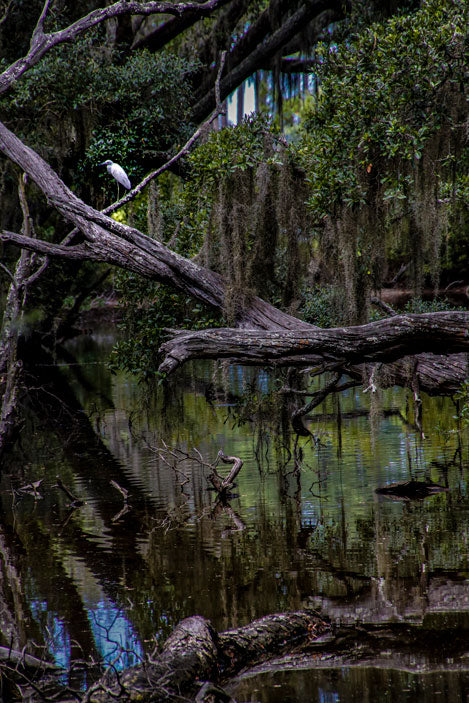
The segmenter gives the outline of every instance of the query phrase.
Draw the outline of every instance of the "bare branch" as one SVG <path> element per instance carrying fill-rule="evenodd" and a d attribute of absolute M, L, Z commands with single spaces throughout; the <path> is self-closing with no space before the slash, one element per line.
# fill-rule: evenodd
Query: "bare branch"
<path fill-rule="evenodd" d="M 12 284 L 13 285 L 16 290 L 17 288 L 17 287 L 14 276 L 13 275 L 10 271 L 4 264 L 0 262 L 0 268 L 5 271 L 6 274 L 10 277 Z"/>
<path fill-rule="evenodd" d="M 221 55 L 217 79 L 215 85 L 216 105 L 214 110 L 207 120 L 196 130 L 185 144 L 175 155 L 159 168 L 149 174 L 133 189 L 128 192 L 118 201 L 103 210 L 103 214 L 110 214 L 123 206 L 135 198 L 149 183 L 171 167 L 184 156 L 188 154 L 194 144 L 207 129 L 212 122 L 223 112 L 223 106 L 220 100 L 220 79 L 224 67 L 226 55 L 226 50 Z"/>
<path fill-rule="evenodd" d="M 74 508 L 84 506 L 84 501 L 73 494 L 62 481 L 60 477 L 56 475 L 56 479 L 57 483 L 56 486 L 63 491 L 70 500 L 71 501 L 70 506 Z"/>
<path fill-rule="evenodd" d="M 21 142 L 4 124 L 0 123 L 0 151 L 17 164 L 33 179 L 53 206 L 82 232 L 87 241 L 82 245 L 73 247 L 72 255 L 69 247 L 31 240 L 15 233 L 3 232 L 0 236 L 1 241 L 12 242 L 34 251 L 67 258 L 87 258 L 116 265 L 162 283 L 174 286 L 183 292 L 215 308 L 223 309 L 225 293 L 225 282 L 219 274 L 195 263 L 170 250 L 161 243 L 144 235 L 137 230 L 115 220 L 85 204 L 68 188 L 53 170 L 38 154 Z M 311 325 L 301 321 L 254 296 L 248 308 L 239 312 L 238 325 L 271 329 L 311 329 Z"/>
<path fill-rule="evenodd" d="M 305 365 L 319 360 L 326 361 L 356 364 L 378 361 L 392 361 L 406 356 L 430 351 L 434 354 L 452 354 L 469 351 L 469 312 L 438 312 L 425 314 L 403 314 L 364 325 L 339 328 L 272 332 L 259 330 L 215 329 L 192 332 L 175 332 L 172 339 L 162 345 L 161 350 L 166 356 L 159 370 L 168 373 L 189 359 L 202 358 L 225 358 L 255 365 L 271 364 L 275 366 Z"/>
<path fill-rule="evenodd" d="M 44 6 L 33 33 L 31 41 L 31 46 L 37 41 L 43 38 L 44 34 L 44 24 L 50 4 L 50 0 L 45 0 Z"/>
<path fill-rule="evenodd" d="M 8 17 L 9 13 L 10 10 L 13 3 L 13 0 L 9 0 L 9 1 L 2 16 L 0 18 L 0 28 L 2 24 L 4 24 Z"/>
<path fill-rule="evenodd" d="M 388 315 L 393 316 L 397 315 L 398 314 L 391 306 L 387 304 L 379 298 L 373 296 L 370 300 L 373 305 L 379 308 Z"/>
<path fill-rule="evenodd" d="M 143 46 L 148 48 L 154 52 L 160 49 L 186 29 L 194 25 L 200 17 L 200 13 L 197 11 L 192 12 L 188 11 L 183 17 L 174 17 L 164 22 L 151 31 L 146 33 L 142 36 L 135 40 L 131 47 L 132 51 Z M 213 5 L 211 12 L 212 12 L 231 2 L 231 0 L 218 0 Z"/>
<path fill-rule="evenodd" d="M 122 487 L 115 481 L 111 479 L 110 483 L 116 490 L 120 492 L 123 497 L 124 502 L 126 503 L 128 499 L 129 494 L 128 490 Z"/>
<path fill-rule="evenodd" d="M 142 3 L 129 0 L 121 0 L 108 7 L 97 9 L 73 23 L 68 27 L 53 33 L 44 33 L 43 25 L 48 9 L 48 4 L 47 0 L 33 35 L 30 49 L 27 55 L 11 64 L 0 76 L 0 94 L 6 91 L 28 70 L 37 64 L 47 52 L 57 45 L 74 40 L 81 33 L 111 18 L 129 14 L 137 15 L 164 14 L 170 14 L 181 16 L 188 12 L 197 12 L 200 17 L 208 16 L 217 6 L 220 0 L 208 0 L 204 3 L 190 2 L 183 3 L 161 2 L 148 2 Z"/>
<path fill-rule="evenodd" d="M 31 239 L 24 235 L 13 232 L 4 229 L 0 234 L 0 241 L 12 243 L 30 251 L 55 257 L 74 260 L 83 260 L 96 258 L 91 250 L 84 245 L 66 246 L 62 244 L 55 244 L 37 239 Z"/>

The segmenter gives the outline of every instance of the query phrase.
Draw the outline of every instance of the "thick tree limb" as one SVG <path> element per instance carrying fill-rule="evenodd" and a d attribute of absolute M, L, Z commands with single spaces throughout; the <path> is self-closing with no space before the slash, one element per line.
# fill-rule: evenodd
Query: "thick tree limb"
<path fill-rule="evenodd" d="M 439 312 L 419 315 L 405 314 L 359 326 L 337 328 L 275 332 L 253 330 L 215 329 L 192 332 L 176 332 L 171 340 L 162 345 L 161 350 L 166 356 L 159 370 L 168 373 L 189 359 L 204 358 L 227 358 L 254 365 L 272 364 L 286 366 L 318 363 L 319 359 L 340 364 L 343 368 L 347 363 L 356 364 L 383 361 L 393 361 L 408 355 L 415 355 L 430 350 L 435 354 L 449 354 L 469 351 L 469 312 Z"/>
<path fill-rule="evenodd" d="M 225 99 L 230 93 L 257 70 L 268 63 L 290 40 L 303 30 L 306 25 L 324 13 L 324 23 L 318 21 L 318 31 L 322 30 L 331 21 L 340 19 L 344 17 L 343 3 L 333 0 L 310 0 L 301 3 L 294 13 L 284 19 L 276 30 L 272 31 L 271 26 L 271 19 L 269 9 L 264 12 L 245 35 L 235 45 L 227 57 L 227 72 L 221 81 L 221 99 Z M 202 85 L 198 92 L 199 100 L 193 109 L 193 115 L 196 122 L 204 119 L 214 107 L 214 100 L 211 86 L 215 79 L 213 74 Z M 279 3 L 280 9 L 286 12 L 291 9 L 291 2 Z"/>
<path fill-rule="evenodd" d="M 131 668 L 109 680 L 108 676 L 87 693 L 85 700 L 94 703 L 102 703 L 114 700 L 127 700 L 131 693 L 132 700 L 149 701 L 180 701 L 183 695 L 185 700 L 193 697 L 198 687 L 206 681 L 218 683 L 240 671 L 245 665 L 257 663 L 291 648 L 308 645 L 330 630 L 330 625 L 322 620 L 314 611 L 300 611 L 288 613 L 269 615 L 240 628 L 217 634 L 208 620 L 200 616 L 189 617 L 179 623 L 164 645 L 162 652 L 148 663 Z"/>
<path fill-rule="evenodd" d="M 196 10 L 188 10 L 183 16 L 173 17 L 137 39 L 132 44 L 132 50 L 144 47 L 153 52 L 159 51 L 171 41 L 184 31 L 195 24 L 199 20 L 201 16 L 197 8 Z M 219 0 L 213 4 L 210 12 L 217 10 L 227 4 L 233 5 L 232 0 Z M 208 16 L 208 11 L 205 16 Z"/>
<path fill-rule="evenodd" d="M 42 158 L 18 139 L 7 127 L 0 122 L 0 151 L 21 167 L 36 183 L 53 206 L 79 229 L 87 240 L 80 250 L 74 245 L 72 255 L 68 256 L 65 245 L 53 245 L 43 241 L 27 239 L 16 233 L 0 233 L 0 241 L 16 243 L 30 250 L 61 257 L 91 259 L 109 263 L 172 286 L 210 306 L 220 309 L 224 304 L 225 283 L 220 275 L 189 260 L 170 250 L 158 241 L 151 239 L 135 229 L 116 221 L 87 205 L 72 192 Z M 266 303 L 259 298 L 253 298 L 251 305 L 239 314 L 238 324 L 246 326 L 276 329 L 293 329 L 301 325 L 305 327 L 309 326 Z"/>

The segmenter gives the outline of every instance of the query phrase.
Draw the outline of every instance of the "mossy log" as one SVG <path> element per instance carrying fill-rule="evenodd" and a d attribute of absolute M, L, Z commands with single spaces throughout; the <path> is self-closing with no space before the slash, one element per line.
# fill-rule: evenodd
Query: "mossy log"
<path fill-rule="evenodd" d="M 137 666 L 128 669 L 120 674 L 109 674 L 87 691 L 86 700 L 92 703 L 105 703 L 116 700 L 161 701 L 180 701 L 182 696 L 187 700 L 194 699 L 206 682 L 216 685 L 221 684 L 246 666 L 250 666 L 264 661 L 268 658 L 309 644 L 330 631 L 330 626 L 313 611 L 299 611 L 283 614 L 269 615 L 240 628 L 217 634 L 208 620 L 200 616 L 189 617 L 180 622 L 165 643 L 160 654 Z"/>

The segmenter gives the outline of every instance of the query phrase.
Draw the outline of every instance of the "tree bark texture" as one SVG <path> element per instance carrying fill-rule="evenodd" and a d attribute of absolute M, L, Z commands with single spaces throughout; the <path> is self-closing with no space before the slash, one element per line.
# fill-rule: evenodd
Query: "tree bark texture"
<path fill-rule="evenodd" d="M 119 675 L 107 676 L 88 691 L 86 699 L 92 703 L 105 703 L 116 700 L 163 701 L 180 701 L 182 696 L 187 700 L 195 697 L 203 682 L 221 683 L 237 673 L 245 666 L 255 664 L 286 651 L 308 645 L 330 630 L 330 625 L 324 621 L 313 611 L 299 611 L 292 613 L 269 615 L 237 629 L 217 634 L 208 620 L 200 616 L 189 617 L 179 623 L 165 643 L 161 653 L 144 664 L 131 668 Z"/>
<path fill-rule="evenodd" d="M 160 371 L 170 371 L 188 359 L 201 358 L 231 358 L 255 365 L 270 363 L 274 365 L 307 365 L 329 360 L 333 362 L 358 364 L 364 362 L 393 361 L 406 355 L 417 354 L 430 349 L 435 354 L 469 352 L 469 312 L 438 312 L 426 314 L 405 314 L 359 326 L 325 329 L 315 328 L 310 331 L 273 331 L 222 329 L 212 329 L 194 332 L 176 332 L 171 340 L 161 346 L 166 358 L 160 367 Z"/>

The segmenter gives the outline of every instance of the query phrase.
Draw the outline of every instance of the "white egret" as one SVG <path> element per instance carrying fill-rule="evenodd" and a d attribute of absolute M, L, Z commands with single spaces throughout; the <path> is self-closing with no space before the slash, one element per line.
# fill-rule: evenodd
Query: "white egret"
<path fill-rule="evenodd" d="M 107 160 L 99 165 L 101 166 L 106 165 L 108 173 L 114 177 L 116 181 L 124 187 L 129 190 L 131 189 L 131 184 L 129 179 L 126 173 L 122 167 L 116 163 L 115 163 L 110 160 Z M 119 190 L 118 192 L 118 198 L 119 196 Z"/>

